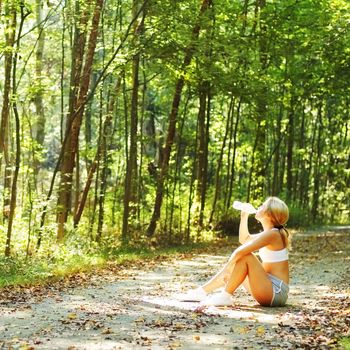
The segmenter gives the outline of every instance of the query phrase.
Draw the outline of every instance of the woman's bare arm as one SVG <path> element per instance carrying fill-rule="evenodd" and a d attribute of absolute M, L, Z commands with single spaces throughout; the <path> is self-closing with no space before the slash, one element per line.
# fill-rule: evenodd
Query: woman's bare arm
<path fill-rule="evenodd" d="M 248 240 L 239 247 L 232 253 L 228 263 L 229 264 L 235 263 L 238 260 L 243 256 L 253 252 L 263 247 L 268 245 L 276 239 L 276 234 L 278 233 L 274 230 L 267 230 L 255 235 L 250 235 L 252 239 Z"/>
<path fill-rule="evenodd" d="M 255 235 L 250 234 L 248 227 L 248 220 L 249 214 L 243 211 L 241 213 L 241 217 L 239 229 L 239 242 L 242 244 L 254 238 Z"/>

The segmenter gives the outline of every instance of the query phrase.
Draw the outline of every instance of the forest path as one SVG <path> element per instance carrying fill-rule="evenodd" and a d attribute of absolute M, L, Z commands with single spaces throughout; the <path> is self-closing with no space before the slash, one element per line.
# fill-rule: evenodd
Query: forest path
<path fill-rule="evenodd" d="M 203 313 L 194 313 L 197 303 L 178 302 L 172 298 L 173 293 L 195 286 L 210 277 L 226 260 L 231 249 L 223 248 L 213 254 L 196 254 L 191 258 L 156 262 L 150 267 L 146 264 L 142 272 L 136 268 L 114 274 L 107 279 L 91 278 L 88 285 L 62 291 L 46 288 L 44 295 L 37 297 L 34 289 L 27 291 L 26 298 L 0 302 L 0 349 L 186 349 L 284 349 L 307 348 L 327 349 L 340 346 L 336 343 L 340 335 L 349 335 L 350 299 L 350 258 L 349 227 L 341 230 L 325 230 L 296 236 L 291 254 L 291 289 L 288 305 L 282 308 L 270 308 L 258 306 L 241 288 L 235 295 L 235 306 L 227 308 L 209 308 Z"/>

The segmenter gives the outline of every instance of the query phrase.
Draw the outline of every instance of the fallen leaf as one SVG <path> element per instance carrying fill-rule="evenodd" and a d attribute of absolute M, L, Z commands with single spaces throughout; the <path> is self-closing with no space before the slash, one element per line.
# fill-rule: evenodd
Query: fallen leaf
<path fill-rule="evenodd" d="M 193 335 L 193 339 L 196 341 L 200 341 L 200 336 L 199 335 L 195 335 L 194 337 Z"/>
<path fill-rule="evenodd" d="M 178 341 L 174 341 L 176 342 L 169 343 L 169 348 L 171 349 L 178 348 L 179 348 L 183 345 Z"/>
<path fill-rule="evenodd" d="M 75 320 L 77 318 L 77 314 L 73 313 L 71 313 L 67 315 L 67 318 L 71 320 Z"/>
<path fill-rule="evenodd" d="M 103 329 L 101 333 L 104 334 L 111 334 L 114 332 L 110 329 L 112 328 L 107 328 Z"/>

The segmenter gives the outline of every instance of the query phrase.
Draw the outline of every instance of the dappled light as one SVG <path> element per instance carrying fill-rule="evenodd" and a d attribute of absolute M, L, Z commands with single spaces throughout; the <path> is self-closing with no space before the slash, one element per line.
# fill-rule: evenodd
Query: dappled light
<path fill-rule="evenodd" d="M 66 349 L 74 344 L 76 348 L 106 349 L 173 348 L 201 350 L 208 347 L 232 350 L 232 343 L 241 348 L 253 343 L 256 348 L 276 347 L 288 348 L 301 345 L 305 347 L 329 346 L 337 341 L 335 337 L 336 332 L 346 334 L 348 326 L 350 292 L 348 282 L 349 270 L 345 268 L 340 271 L 338 265 L 347 262 L 349 251 L 348 232 L 336 235 L 327 232 L 327 240 L 336 237 L 344 252 L 334 251 L 330 247 L 322 258 L 314 259 L 321 241 L 313 239 L 312 234 L 296 236 L 295 247 L 308 247 L 291 253 L 292 273 L 290 295 L 286 306 L 273 308 L 260 306 L 243 288 L 239 288 L 234 295 L 234 304 L 228 307 L 217 307 L 211 306 L 198 310 L 199 302 L 183 302 L 176 299 L 176 293 L 192 287 L 204 280 L 219 268 L 227 260 L 227 247 L 223 248 L 221 255 L 217 252 L 213 255 L 207 252 L 195 255 L 191 258 L 175 258 L 152 266 L 139 269 L 133 267 L 108 276 L 94 275 L 90 285 L 77 285 L 64 291 L 49 289 L 41 293 L 39 289 L 25 300 L 18 302 L 9 293 L 7 301 L 0 304 L 0 331 L 6 344 L 16 346 L 24 343 L 39 349 L 44 348 Z"/>
<path fill-rule="evenodd" d="M 181 350 L 350 349 L 350 107 L 350 0 L 0 0 L 0 350 Z"/>

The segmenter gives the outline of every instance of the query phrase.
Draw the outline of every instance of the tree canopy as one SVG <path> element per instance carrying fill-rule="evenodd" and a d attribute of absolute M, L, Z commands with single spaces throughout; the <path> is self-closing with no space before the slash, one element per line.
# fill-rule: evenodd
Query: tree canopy
<path fill-rule="evenodd" d="M 349 116 L 350 70 L 350 2 L 343 0 L 200 0 L 163 1 L 147 0 L 3 0 L 0 4 L 0 71 L 3 78 L 0 82 L 1 125 L 0 130 L 0 196 L 2 204 L 0 245 L 7 256 L 13 251 L 30 251 L 70 237 L 81 242 L 141 242 L 157 236 L 168 242 L 187 241 L 205 231 L 230 226 L 237 214 L 230 208 L 234 199 L 249 201 L 257 205 L 270 195 L 282 197 L 291 208 L 291 225 L 304 225 L 317 222 L 343 223 L 348 221 L 350 202 L 350 120 Z"/>

